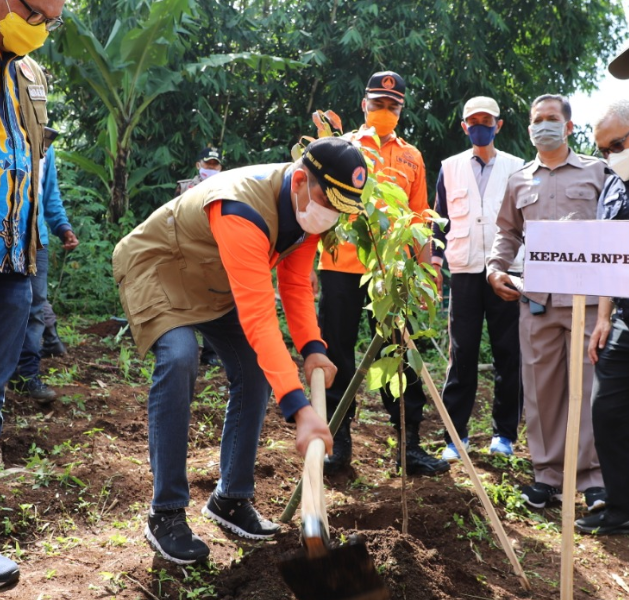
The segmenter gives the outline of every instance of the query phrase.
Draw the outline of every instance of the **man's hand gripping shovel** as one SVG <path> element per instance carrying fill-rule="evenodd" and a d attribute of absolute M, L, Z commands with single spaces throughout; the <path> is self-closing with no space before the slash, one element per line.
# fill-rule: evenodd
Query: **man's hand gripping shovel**
<path fill-rule="evenodd" d="M 299 600 L 389 600 L 389 594 L 378 574 L 363 542 L 359 541 L 336 547 L 331 547 L 327 517 L 323 480 L 323 462 L 325 454 L 324 440 L 315 439 L 310 442 L 306 453 L 303 475 L 301 510 L 301 533 L 303 550 L 296 555 L 281 562 L 279 566 L 284 580 Z M 311 403 L 318 415 L 326 421 L 325 379 L 323 369 L 315 368 L 311 380 Z"/>

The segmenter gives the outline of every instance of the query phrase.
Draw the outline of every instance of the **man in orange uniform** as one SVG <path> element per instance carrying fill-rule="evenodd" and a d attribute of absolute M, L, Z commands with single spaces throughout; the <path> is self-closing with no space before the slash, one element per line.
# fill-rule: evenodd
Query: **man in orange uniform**
<path fill-rule="evenodd" d="M 337 369 L 328 357 L 317 323 L 310 274 L 320 234 L 335 225 L 340 212 L 357 213 L 363 209 L 360 199 L 367 177 L 366 164 L 359 150 L 340 138 L 326 138 L 310 143 L 299 162 L 237 168 L 209 178 L 158 209 L 116 246 L 113 259 L 115 280 L 120 284 L 120 297 L 139 351 L 143 356 L 151 348 L 156 358 L 148 404 L 150 461 L 153 475 L 153 498 L 145 533 L 150 544 L 168 560 L 185 565 L 206 560 L 210 548 L 188 528 L 185 510 L 190 500 L 186 463 L 190 409 L 198 367 L 196 328 L 212 343 L 225 367 L 230 393 L 221 440 L 220 478 L 202 513 L 243 537 L 268 540 L 280 527 L 261 517 L 250 502 L 254 494 L 254 466 L 271 387 L 285 419 L 297 422 L 297 448 L 303 455 L 311 439 L 322 438 L 330 452 L 333 440 L 325 421 L 318 417 L 305 396 L 296 365 L 284 343 L 277 316 L 272 270 L 277 267 L 278 287 L 293 342 L 304 358 L 304 376 L 309 383 L 313 368 L 323 368 L 327 387 L 331 384 Z"/>
<path fill-rule="evenodd" d="M 338 368 L 337 376 L 327 394 L 328 420 L 332 416 L 355 372 L 355 348 L 363 309 L 368 300 L 367 285 L 360 286 L 360 280 L 366 269 L 358 259 L 355 246 L 345 242 L 339 246 L 336 260 L 327 252 L 322 253 L 319 265 L 321 292 L 319 307 L 319 322 L 324 339 L 328 345 L 328 356 Z M 404 103 L 406 86 L 402 76 L 392 71 L 376 72 L 369 80 L 362 103 L 362 109 L 365 115 L 365 124 L 351 136 L 352 140 L 378 154 L 383 160 L 375 162 L 375 170 L 398 184 L 408 196 L 410 208 L 420 217 L 428 207 L 425 168 L 420 151 L 396 135 L 395 131 Z M 412 369 L 407 368 L 405 372 L 408 384 L 405 391 L 406 431 L 406 461 L 408 473 L 432 475 L 449 470 L 448 463 L 430 456 L 419 445 L 419 428 L 426 399 L 419 379 Z M 350 424 L 355 414 L 355 402 L 350 408 L 335 437 L 333 454 L 325 458 L 325 472 L 330 475 L 348 466 L 351 460 L 351 443 Z M 387 389 L 383 389 L 381 398 L 399 435 L 401 425 L 399 401 L 390 394 Z M 402 459 L 398 452 L 398 469 Z"/>

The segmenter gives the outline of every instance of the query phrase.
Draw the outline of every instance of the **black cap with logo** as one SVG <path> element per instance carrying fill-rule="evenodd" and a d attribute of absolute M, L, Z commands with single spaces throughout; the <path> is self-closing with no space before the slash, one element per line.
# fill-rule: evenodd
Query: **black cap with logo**
<path fill-rule="evenodd" d="M 392 98 L 402 105 L 404 102 L 406 85 L 404 79 L 398 74 L 392 71 L 384 71 L 373 74 L 369 80 L 366 89 L 366 98 L 371 99 L 385 97 Z"/>
<path fill-rule="evenodd" d="M 222 164 L 221 153 L 218 148 L 214 147 L 207 147 L 202 150 L 198 155 L 197 160 L 206 162 L 211 160 L 215 160 L 221 164 Z"/>
<path fill-rule="evenodd" d="M 303 163 L 316 177 L 318 182 L 334 208 L 343 213 L 356 214 L 364 211 L 364 207 L 361 201 L 361 195 L 367 180 L 367 166 L 363 156 L 359 149 L 348 141 L 337 137 L 330 136 L 313 141 L 306 147 L 302 156 Z"/>

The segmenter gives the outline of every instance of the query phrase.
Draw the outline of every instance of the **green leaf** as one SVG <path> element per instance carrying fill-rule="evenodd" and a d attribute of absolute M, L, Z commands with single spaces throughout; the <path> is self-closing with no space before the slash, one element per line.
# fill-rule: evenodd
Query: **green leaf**
<path fill-rule="evenodd" d="M 56 154 L 61 160 L 65 160 L 74 164 L 89 173 L 96 175 L 104 184 L 107 189 L 109 186 L 109 181 L 108 174 L 105 168 L 86 157 L 79 152 L 73 151 L 68 152 L 59 149 Z"/>
<path fill-rule="evenodd" d="M 403 372 L 401 375 L 402 382 L 402 386 L 400 389 L 400 378 L 399 373 L 396 372 L 389 382 L 389 390 L 391 394 L 394 398 L 400 398 L 401 392 L 406 390 L 407 384 L 406 376 Z"/>
<path fill-rule="evenodd" d="M 423 360 L 418 350 L 414 348 L 409 348 L 407 352 L 407 358 L 409 366 L 413 369 L 418 376 L 420 375 L 422 370 L 423 364 Z"/>
<path fill-rule="evenodd" d="M 371 365 L 367 374 L 366 383 L 369 390 L 377 390 L 384 386 L 397 373 L 397 369 L 402 359 L 398 357 L 385 357 L 377 360 Z"/>
<path fill-rule="evenodd" d="M 243 53 L 221 54 L 215 54 L 201 59 L 197 62 L 186 65 L 186 71 L 192 75 L 196 75 L 201 73 L 208 68 L 219 68 L 231 63 L 241 63 L 263 73 L 283 71 L 290 68 L 297 69 L 307 67 L 307 63 L 265 54 L 250 52 L 241 52 Z"/>

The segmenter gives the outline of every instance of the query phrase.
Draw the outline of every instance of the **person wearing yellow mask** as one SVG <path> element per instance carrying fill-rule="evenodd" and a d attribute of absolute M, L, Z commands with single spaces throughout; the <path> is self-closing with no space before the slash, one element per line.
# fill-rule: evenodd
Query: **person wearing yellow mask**
<path fill-rule="evenodd" d="M 368 82 L 361 105 L 366 123 L 348 137 L 354 142 L 378 154 L 382 159 L 373 166 L 379 175 L 399 185 L 408 196 L 410 208 L 416 213 L 418 222 L 428 207 L 424 160 L 420 151 L 397 135 L 395 131 L 404 106 L 406 87 L 404 79 L 392 70 L 374 73 Z M 355 246 L 345 243 L 339 246 L 336 258 L 326 252 L 322 252 L 319 264 L 321 295 L 319 305 L 319 324 L 330 355 L 338 370 L 334 383 L 327 391 L 328 420 L 332 416 L 351 380 L 356 369 L 354 349 L 357 341 L 359 326 L 365 306 L 368 302 L 367 285 L 360 286 L 360 280 L 366 269 L 358 259 Z M 430 456 L 419 444 L 419 428 L 426 399 L 419 379 L 412 369 L 406 369 L 406 376 L 409 383 L 405 392 L 406 436 L 406 461 L 408 474 L 434 475 L 449 470 L 449 463 Z M 333 454 L 325 458 L 324 471 L 328 474 L 338 473 L 350 466 L 352 452 L 350 425 L 355 413 L 355 403 L 348 412 L 335 437 Z M 399 435 L 401 425 L 399 402 L 384 388 L 381 398 Z M 398 452 L 397 467 L 402 459 Z M 422 256 L 421 260 L 427 261 L 428 256 Z"/>
<path fill-rule="evenodd" d="M 0 257 L 0 409 L 4 403 L 5 385 L 16 368 L 25 335 L 32 297 L 31 282 L 28 275 L 36 273 L 36 251 L 39 240 L 37 226 L 39 169 L 44 150 L 44 127 L 47 121 L 45 76 L 36 63 L 25 55 L 43 45 L 49 32 L 61 24 L 61 14 L 64 0 L 15 0 L 0 0 L 0 67 L 2 71 L 2 87 L 0 120 Z M 19 566 L 7 557 L 0 555 L 0 588 L 15 584 L 19 578 Z M 2 417 L 0 412 L 0 432 L 2 428 Z"/>

